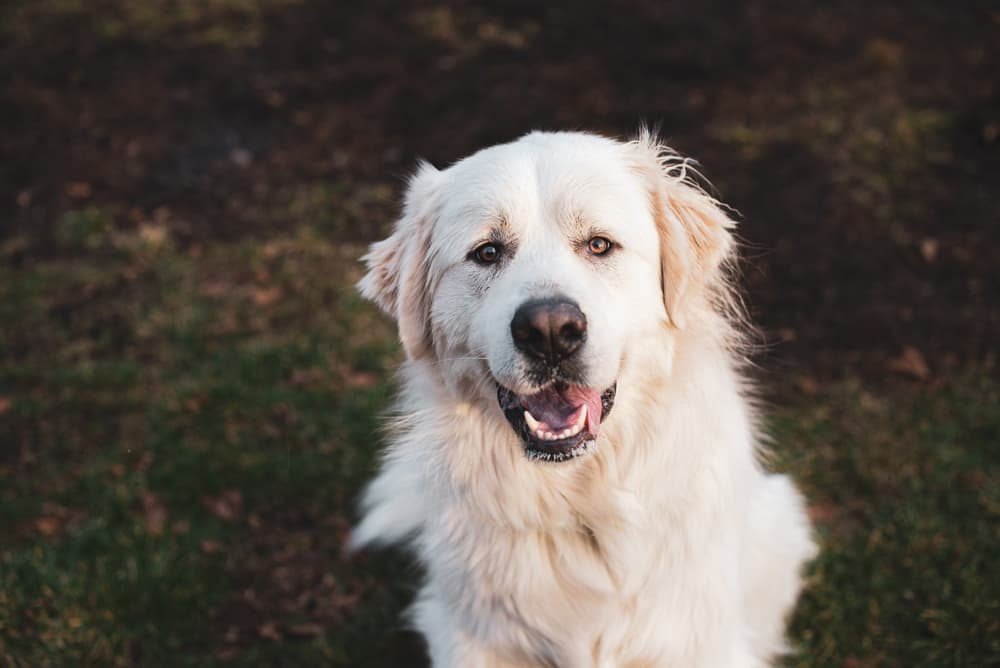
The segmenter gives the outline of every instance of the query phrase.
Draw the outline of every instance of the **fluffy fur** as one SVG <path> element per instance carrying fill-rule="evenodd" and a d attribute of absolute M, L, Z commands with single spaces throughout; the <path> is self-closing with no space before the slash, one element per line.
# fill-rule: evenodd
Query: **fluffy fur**
<path fill-rule="evenodd" d="M 512 666 L 609 667 L 765 667 L 783 648 L 784 622 L 799 593 L 801 565 L 815 553 L 802 500 L 787 477 L 765 473 L 758 461 L 755 419 L 738 368 L 739 334 L 725 265 L 733 258 L 732 223 L 722 207 L 688 179 L 688 164 L 644 131 L 635 141 L 622 142 L 584 133 L 533 133 L 510 144 L 488 148 L 442 171 L 423 164 L 410 182 L 402 216 L 390 238 L 373 245 L 360 290 L 397 320 L 407 359 L 401 370 L 401 391 L 382 468 L 363 496 L 363 519 L 352 536 L 354 546 L 407 542 L 426 569 L 426 580 L 410 614 L 425 638 L 435 667 L 489 668 Z M 577 361 L 588 386 L 603 389 L 617 383 L 616 403 L 587 454 L 561 463 L 533 460 L 497 405 L 497 383 L 521 394 L 539 390 L 510 339 L 510 316 L 524 300 L 557 294 L 577 302 L 588 319 L 588 338 Z M 483 267 L 469 259 L 470 250 L 490 238 L 503 241 L 506 257 L 495 266 Z M 591 257 L 581 247 L 593 234 L 610 238 L 615 248 L 607 257 Z"/>

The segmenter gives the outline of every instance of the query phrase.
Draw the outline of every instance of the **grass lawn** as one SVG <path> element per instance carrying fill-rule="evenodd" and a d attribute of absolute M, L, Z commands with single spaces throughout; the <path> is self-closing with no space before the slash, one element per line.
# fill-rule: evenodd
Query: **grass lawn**
<path fill-rule="evenodd" d="M 400 630 L 398 614 L 411 595 L 416 569 L 398 554 L 342 556 L 356 493 L 376 462 L 378 416 L 392 392 L 391 369 L 399 357 L 393 328 L 352 292 L 361 248 L 331 243 L 306 227 L 278 238 L 179 246 L 162 225 L 119 228 L 110 213 L 91 208 L 66 214 L 55 231 L 59 247 L 43 256 L 16 239 L 0 251 L 0 666 L 422 665 L 418 643 Z M 858 380 L 810 388 L 808 394 L 773 387 L 774 466 L 796 476 L 809 499 L 824 547 L 793 623 L 793 666 L 1000 666 L 1000 385 L 984 377 L 964 375 L 919 386 L 869 386 Z"/>

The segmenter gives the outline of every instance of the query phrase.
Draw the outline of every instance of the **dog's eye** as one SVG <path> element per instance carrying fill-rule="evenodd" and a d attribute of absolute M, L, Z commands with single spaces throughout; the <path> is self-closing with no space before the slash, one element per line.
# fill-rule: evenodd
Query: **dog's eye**
<path fill-rule="evenodd" d="M 589 254 L 596 255 L 603 255 L 609 252 L 613 245 L 611 241 L 604 237 L 597 236 L 590 239 L 587 246 Z"/>
<path fill-rule="evenodd" d="M 481 264 L 492 264 L 499 260 L 501 254 L 502 246 L 495 243 L 486 243 L 475 249 L 472 254 L 472 259 Z"/>

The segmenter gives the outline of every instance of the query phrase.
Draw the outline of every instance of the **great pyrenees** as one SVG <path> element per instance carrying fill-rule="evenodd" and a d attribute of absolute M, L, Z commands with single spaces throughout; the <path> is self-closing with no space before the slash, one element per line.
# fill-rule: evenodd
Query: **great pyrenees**
<path fill-rule="evenodd" d="M 628 143 L 584 133 L 536 133 L 480 151 L 441 171 L 423 163 L 410 181 L 402 215 L 389 238 L 372 245 L 360 291 L 396 319 L 406 356 L 389 448 L 363 499 L 363 518 L 352 535 L 353 546 L 408 542 L 427 572 L 411 613 L 413 624 L 426 637 L 433 666 L 469 668 L 520 666 L 737 668 L 768 665 L 784 649 L 784 622 L 801 589 L 800 567 L 815 553 L 803 501 L 788 477 L 766 473 L 760 464 L 756 417 L 740 372 L 740 328 L 727 270 L 734 256 L 733 223 L 721 205 L 695 184 L 689 164 L 645 130 Z"/>

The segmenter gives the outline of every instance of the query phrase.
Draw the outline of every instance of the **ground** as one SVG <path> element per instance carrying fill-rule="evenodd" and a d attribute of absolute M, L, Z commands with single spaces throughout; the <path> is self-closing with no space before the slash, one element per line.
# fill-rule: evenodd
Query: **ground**
<path fill-rule="evenodd" d="M 658 2 L 478 5 L 371 1 L 358 8 L 319 0 L 48 0 L 10 0 L 0 11 L 0 666 L 422 665 L 420 644 L 398 621 L 419 574 L 400 553 L 343 554 L 357 491 L 378 460 L 378 417 L 392 394 L 391 368 L 401 358 L 392 326 L 353 293 L 360 253 L 391 224 L 405 176 L 421 156 L 443 166 L 474 149 L 537 128 L 581 128 L 628 136 L 643 121 L 657 125 L 675 147 L 699 160 L 719 195 L 739 212 L 744 253 L 742 288 L 760 333 L 754 373 L 769 407 L 774 468 L 792 473 L 806 493 L 823 547 L 792 625 L 791 666 L 992 666 L 1000 662 L 1000 376 L 997 361 L 1000 320 L 1000 14 L 990 2 L 966 2 L 961 10 L 938 3 Z"/>

